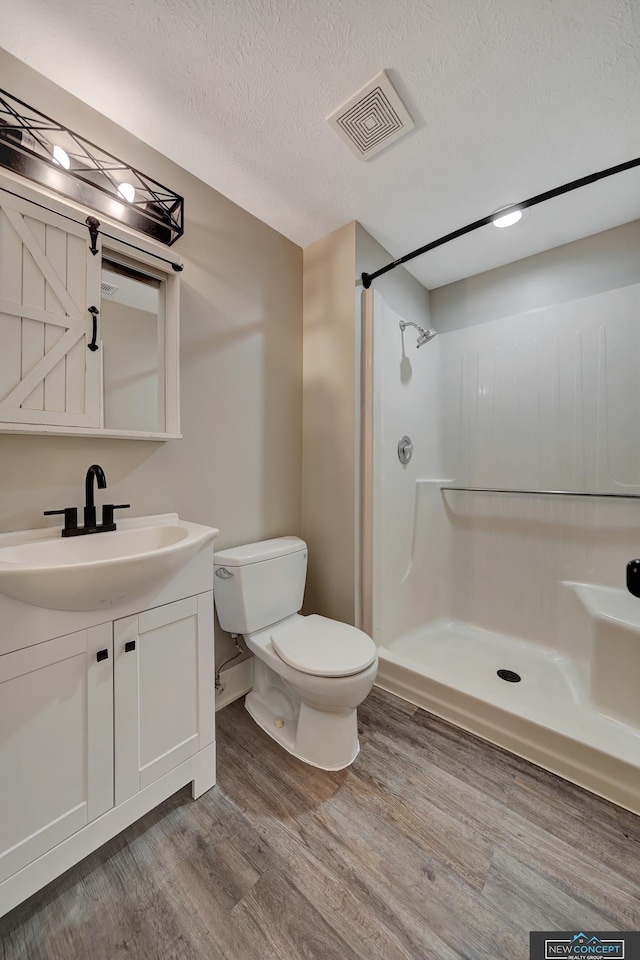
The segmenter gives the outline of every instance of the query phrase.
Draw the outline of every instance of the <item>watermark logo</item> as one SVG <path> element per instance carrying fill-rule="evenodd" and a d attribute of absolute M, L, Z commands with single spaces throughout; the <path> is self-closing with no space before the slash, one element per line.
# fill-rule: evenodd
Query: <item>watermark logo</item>
<path fill-rule="evenodd" d="M 532 932 L 530 936 L 531 960 L 640 960 L 640 932 L 581 932 Z"/>

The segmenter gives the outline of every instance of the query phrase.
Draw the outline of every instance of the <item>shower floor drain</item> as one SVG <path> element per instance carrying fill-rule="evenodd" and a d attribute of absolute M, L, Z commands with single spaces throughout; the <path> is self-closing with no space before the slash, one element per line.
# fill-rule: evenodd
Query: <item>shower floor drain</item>
<path fill-rule="evenodd" d="M 521 676 L 517 673 L 513 671 L 506 669 L 499 669 L 497 672 L 498 677 L 503 680 L 508 682 L 515 683 L 521 681 Z"/>

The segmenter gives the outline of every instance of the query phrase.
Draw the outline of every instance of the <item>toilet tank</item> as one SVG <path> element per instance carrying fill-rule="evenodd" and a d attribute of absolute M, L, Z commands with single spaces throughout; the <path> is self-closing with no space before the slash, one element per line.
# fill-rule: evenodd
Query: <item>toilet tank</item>
<path fill-rule="evenodd" d="M 302 608 L 307 564 L 307 547 L 305 542 L 297 537 L 289 536 L 250 544 L 214 553 L 214 595 L 219 622 L 223 630 L 239 634 L 253 633 L 298 612 Z"/>

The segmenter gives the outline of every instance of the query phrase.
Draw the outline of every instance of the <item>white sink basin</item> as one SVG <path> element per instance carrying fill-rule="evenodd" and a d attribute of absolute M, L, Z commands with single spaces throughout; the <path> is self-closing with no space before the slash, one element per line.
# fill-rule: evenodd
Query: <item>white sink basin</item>
<path fill-rule="evenodd" d="M 203 547 L 219 534 L 217 529 L 180 520 L 176 514 L 121 520 L 116 531 L 62 539 L 60 527 L 25 531 L 0 535 L 0 593 L 29 604 L 56 610 L 91 610 L 109 607 L 129 600 L 151 588 L 166 583 Z"/>

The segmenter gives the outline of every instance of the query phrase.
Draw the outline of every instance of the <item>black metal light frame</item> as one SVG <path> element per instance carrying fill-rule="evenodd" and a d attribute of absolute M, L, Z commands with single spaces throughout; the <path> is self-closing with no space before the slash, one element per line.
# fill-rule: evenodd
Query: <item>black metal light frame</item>
<path fill-rule="evenodd" d="M 87 207 L 101 213 L 169 246 L 184 233 L 184 199 L 176 193 L 8 93 L 0 88 L 0 165 Z M 136 189 L 134 198 L 130 203 L 117 191 L 122 182 L 130 183 Z M 63 149 L 69 159 L 69 169 L 65 168 L 52 157 L 55 146 Z"/>

